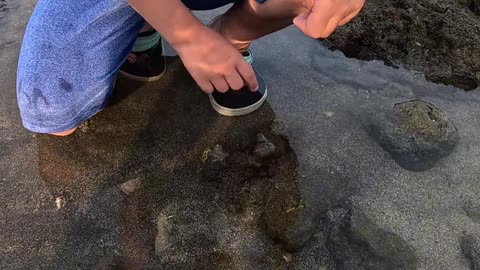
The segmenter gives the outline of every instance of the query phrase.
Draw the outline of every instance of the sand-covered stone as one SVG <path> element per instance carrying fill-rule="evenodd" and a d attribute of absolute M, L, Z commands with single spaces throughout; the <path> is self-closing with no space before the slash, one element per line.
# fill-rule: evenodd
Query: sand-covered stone
<path fill-rule="evenodd" d="M 476 270 L 480 269 L 480 236 L 471 235 L 467 235 L 462 238 L 461 243 L 462 250 L 464 255 L 468 260 L 470 264 L 470 269 L 472 270 Z"/>
<path fill-rule="evenodd" d="M 445 113 L 432 104 L 418 100 L 414 100 L 395 104 L 390 114 L 385 121 L 372 125 L 372 131 L 379 143 L 392 157 L 399 165 L 406 169 L 414 171 L 421 171 L 430 169 L 442 158 L 449 155 L 453 150 L 459 139 L 458 132 L 454 124 L 449 121 Z"/>

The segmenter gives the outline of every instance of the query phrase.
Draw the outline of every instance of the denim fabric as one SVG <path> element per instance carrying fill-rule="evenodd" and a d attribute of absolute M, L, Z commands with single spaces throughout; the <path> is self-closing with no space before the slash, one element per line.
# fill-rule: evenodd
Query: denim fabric
<path fill-rule="evenodd" d="M 23 125 L 31 131 L 41 133 L 53 133 L 65 131 L 74 128 L 98 112 L 104 107 L 112 93 L 114 81 L 119 68 L 134 45 L 138 33 L 145 21 L 129 6 L 126 0 L 69 0 L 61 1 L 39 0 L 27 26 L 19 58 L 17 77 L 17 98 Z M 204 10 L 217 8 L 231 2 L 230 0 L 217 0 L 201 2 L 200 0 L 185 0 L 185 4 L 192 9 Z"/>

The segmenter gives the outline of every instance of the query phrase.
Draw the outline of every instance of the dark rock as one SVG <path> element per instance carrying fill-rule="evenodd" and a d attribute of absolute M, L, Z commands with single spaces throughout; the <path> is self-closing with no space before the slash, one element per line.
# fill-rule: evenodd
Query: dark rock
<path fill-rule="evenodd" d="M 344 220 L 346 215 L 348 214 L 348 210 L 343 208 L 334 208 L 336 209 L 330 210 L 327 212 L 327 216 L 329 220 L 333 226 L 337 227 L 341 226 L 341 225 Z"/>
<path fill-rule="evenodd" d="M 279 194 L 272 195 L 267 202 L 265 216 L 267 227 L 267 232 L 270 237 L 274 239 L 279 240 L 287 251 L 295 251 L 305 246 L 317 230 L 317 214 L 309 209 L 302 205 L 295 205 L 292 197 L 285 198 Z"/>
<path fill-rule="evenodd" d="M 217 144 L 217 145 L 214 146 L 212 150 L 210 149 L 205 150 L 203 154 L 202 160 L 205 161 L 216 162 L 220 162 L 224 160 L 225 158 L 229 156 L 229 154 L 225 152 L 221 146 Z"/>
<path fill-rule="evenodd" d="M 402 239 L 397 235 L 380 227 L 369 220 L 365 214 L 359 211 L 348 211 L 346 214 L 346 209 L 338 208 L 327 212 L 326 216 L 328 225 L 323 226 L 329 234 L 326 245 L 337 265 L 337 269 L 376 269 L 380 270 L 387 269 L 414 269 L 417 263 L 417 259 L 414 252 L 404 239 Z"/>
<path fill-rule="evenodd" d="M 254 153 L 257 157 L 262 158 L 266 158 L 274 155 L 276 150 L 276 148 L 274 144 L 267 140 L 265 136 L 264 135 L 260 133 L 257 137 L 257 144 L 255 147 Z"/>
<path fill-rule="evenodd" d="M 459 139 L 456 127 L 449 121 L 444 113 L 432 104 L 421 101 L 416 100 L 395 104 L 392 114 L 383 122 L 374 124 L 370 127 L 372 133 L 384 150 L 390 153 L 394 160 L 401 166 L 406 169 L 414 171 L 423 171 L 431 168 L 442 158 L 449 155 L 453 150 Z"/>
<path fill-rule="evenodd" d="M 287 140 L 273 137 L 278 147 L 280 153 L 275 162 L 271 163 L 270 168 L 273 173 L 270 184 L 265 189 L 269 191 L 265 194 L 264 205 L 264 218 L 267 234 L 272 238 L 281 242 L 287 251 L 294 251 L 299 249 L 307 244 L 314 234 L 318 226 L 319 213 L 315 208 L 305 204 L 303 201 L 299 186 L 299 177 L 297 171 L 297 160 L 289 145 Z"/>
<path fill-rule="evenodd" d="M 290 253 L 284 253 L 282 256 L 286 263 L 289 263 L 293 261 L 294 260 L 294 256 Z"/>
<path fill-rule="evenodd" d="M 478 0 L 470 0 L 466 2 L 469 2 L 469 4 L 468 6 L 471 11 L 475 14 L 479 16 L 480 16 L 480 1 Z"/>
<path fill-rule="evenodd" d="M 435 82 L 443 83 L 470 90 L 477 88 L 480 83 L 480 62 L 473 59 L 480 59 L 480 26 L 478 22 L 479 6 L 478 0 L 445 0 L 441 1 L 433 0 L 375 0 L 367 2 L 360 15 L 350 23 L 340 28 L 330 37 L 325 42 L 328 47 L 335 50 L 341 50 L 346 56 L 366 60 L 379 59 L 390 65 L 405 65 L 413 69 L 424 72 L 427 78 Z"/>
<path fill-rule="evenodd" d="M 271 126 L 271 131 L 276 135 L 281 135 L 285 136 L 287 131 L 287 127 L 284 121 L 278 120 L 274 120 Z"/>
<path fill-rule="evenodd" d="M 386 263 L 392 267 L 396 266 L 398 269 L 406 266 L 412 266 L 416 264 L 417 260 L 414 252 L 404 239 L 397 235 L 380 227 L 374 223 L 370 221 L 364 213 L 357 211 L 352 212 L 350 231 L 353 238 L 361 241 L 367 243 L 370 251 L 374 256 L 372 261 L 372 265 L 378 265 Z"/>
<path fill-rule="evenodd" d="M 474 221 L 478 223 L 480 223 L 480 205 L 475 203 L 472 201 L 468 201 L 463 207 L 464 210 L 467 216 L 471 218 Z"/>
<path fill-rule="evenodd" d="M 464 255 L 469 261 L 471 270 L 480 270 L 480 237 L 471 235 L 466 235 L 461 241 L 461 245 L 462 251 Z"/>
<path fill-rule="evenodd" d="M 325 182 L 325 186 L 314 188 L 314 194 L 300 194 L 299 186 L 296 174 L 291 174 L 284 177 L 275 176 L 276 181 L 271 184 L 270 190 L 275 190 L 275 192 L 269 192 L 266 197 L 265 208 L 265 217 L 267 232 L 270 237 L 279 241 L 283 244 L 284 248 L 290 251 L 297 251 L 306 246 L 315 234 L 322 234 L 330 227 L 339 227 L 343 222 L 345 215 L 349 212 L 343 207 L 333 207 L 337 205 L 344 205 L 343 201 L 352 194 L 352 190 L 354 186 L 353 182 L 346 179 L 340 175 L 338 171 L 333 168 L 322 168 L 315 172 L 314 180 L 317 184 Z M 328 225 L 321 224 L 322 217 L 328 219 Z M 307 180 L 303 177 L 302 181 Z"/>
<path fill-rule="evenodd" d="M 0 11 L 3 11 L 7 9 L 7 5 L 6 0 L 0 0 Z"/>
<path fill-rule="evenodd" d="M 347 269 L 345 270 L 368 269 L 365 265 L 369 254 L 368 247 L 365 243 L 352 241 L 349 236 L 348 227 L 346 223 L 341 227 L 335 227 L 331 230 L 328 238 L 325 245 L 336 265 L 335 269 Z"/>
<path fill-rule="evenodd" d="M 202 170 L 202 175 L 204 179 L 212 181 L 220 181 L 227 175 L 226 170 L 228 166 L 225 160 L 229 155 L 229 154 L 225 152 L 221 146 L 217 144 L 211 149 L 207 149 L 203 152 L 202 156 L 202 160 L 205 164 Z"/>

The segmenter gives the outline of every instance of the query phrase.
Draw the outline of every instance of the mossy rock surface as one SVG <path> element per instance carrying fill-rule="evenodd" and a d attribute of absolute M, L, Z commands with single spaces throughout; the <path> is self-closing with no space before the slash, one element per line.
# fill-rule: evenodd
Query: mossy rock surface
<path fill-rule="evenodd" d="M 383 121 L 372 125 L 372 133 L 384 150 L 390 153 L 392 157 L 399 165 L 408 170 L 415 171 L 422 171 L 430 169 L 442 158 L 449 155 L 453 150 L 459 139 L 457 128 L 448 119 L 445 113 L 438 108 L 433 104 L 418 100 L 404 102 L 395 104 L 390 115 Z"/>

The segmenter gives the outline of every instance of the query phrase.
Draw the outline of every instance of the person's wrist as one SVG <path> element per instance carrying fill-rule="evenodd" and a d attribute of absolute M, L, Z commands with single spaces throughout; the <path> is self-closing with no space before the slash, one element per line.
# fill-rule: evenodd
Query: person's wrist
<path fill-rule="evenodd" d="M 202 37 L 204 36 L 204 32 L 209 30 L 208 27 L 200 23 L 196 24 L 192 24 L 188 29 L 184 29 L 180 31 L 176 31 L 176 34 L 168 40 L 170 44 L 177 52 L 181 51 L 184 47 L 189 47 L 193 44 L 201 42 Z"/>

